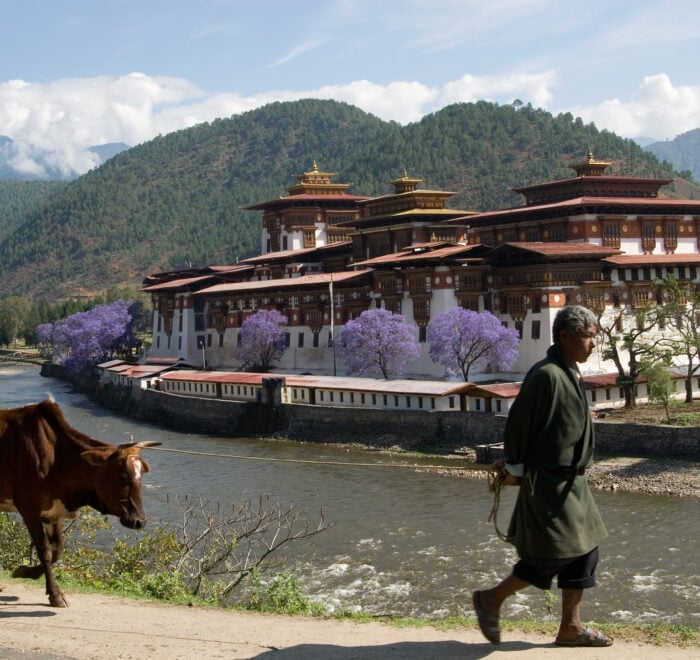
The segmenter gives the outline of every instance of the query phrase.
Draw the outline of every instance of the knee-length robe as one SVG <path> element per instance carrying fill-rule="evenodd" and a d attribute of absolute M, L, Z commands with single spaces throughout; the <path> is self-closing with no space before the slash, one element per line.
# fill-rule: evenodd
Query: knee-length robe
<path fill-rule="evenodd" d="M 593 550 L 608 534 L 587 482 L 585 471 L 593 463 L 594 433 L 592 420 L 578 368 L 567 363 L 561 350 L 555 345 L 549 349 L 546 357 L 530 369 L 511 408 L 505 429 L 504 440 L 505 462 L 510 465 L 522 464 L 522 481 L 509 527 L 508 534 L 520 555 L 538 558 L 565 558 L 579 556 Z"/>

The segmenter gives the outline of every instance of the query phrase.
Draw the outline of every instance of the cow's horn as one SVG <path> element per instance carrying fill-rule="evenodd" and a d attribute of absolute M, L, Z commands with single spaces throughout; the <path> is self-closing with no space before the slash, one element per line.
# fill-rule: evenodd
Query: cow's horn
<path fill-rule="evenodd" d="M 158 446 L 162 444 L 161 442 L 153 441 L 143 441 L 139 442 L 133 442 L 121 444 L 117 447 L 120 449 L 137 448 L 146 448 L 151 447 Z"/>

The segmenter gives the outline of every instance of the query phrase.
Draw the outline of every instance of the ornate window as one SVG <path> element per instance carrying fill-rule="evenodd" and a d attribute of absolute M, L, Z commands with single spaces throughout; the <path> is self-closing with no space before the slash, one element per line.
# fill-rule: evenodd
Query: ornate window
<path fill-rule="evenodd" d="M 645 254 L 649 254 L 653 252 L 656 246 L 655 228 L 656 222 L 652 220 L 647 220 L 642 222 L 641 232 L 642 234 L 642 249 Z"/>
<path fill-rule="evenodd" d="M 620 248 L 620 224 L 618 220 L 605 220 L 603 223 L 603 247 Z"/>
<path fill-rule="evenodd" d="M 311 248 L 316 247 L 315 230 L 316 229 L 312 228 L 307 229 L 306 227 L 303 231 L 304 248 Z"/>
<path fill-rule="evenodd" d="M 677 248 L 677 236 L 678 224 L 676 220 L 666 220 L 664 223 L 664 248 L 667 253 L 673 253 Z"/>

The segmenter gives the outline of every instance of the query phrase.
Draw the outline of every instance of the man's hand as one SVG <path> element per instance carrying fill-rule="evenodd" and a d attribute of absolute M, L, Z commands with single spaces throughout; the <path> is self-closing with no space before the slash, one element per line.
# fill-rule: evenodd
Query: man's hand
<path fill-rule="evenodd" d="M 514 475 L 508 472 L 504 468 L 503 473 L 502 483 L 505 485 L 514 486 L 520 486 L 521 484 L 522 478 Z"/>
<path fill-rule="evenodd" d="M 496 480 L 502 485 L 514 486 L 518 486 L 521 484 L 522 478 L 512 474 L 505 469 L 503 461 L 499 460 L 494 463 L 492 467 L 492 471 Z"/>

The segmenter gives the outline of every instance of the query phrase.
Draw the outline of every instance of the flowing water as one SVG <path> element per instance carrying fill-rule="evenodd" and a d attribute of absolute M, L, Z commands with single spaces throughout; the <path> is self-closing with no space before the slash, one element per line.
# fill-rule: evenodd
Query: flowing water
<path fill-rule="evenodd" d="M 278 502 L 305 510 L 313 524 L 321 510 L 334 527 L 311 539 L 288 547 L 288 560 L 309 594 L 330 608 L 422 617 L 471 614 L 470 591 L 490 585 L 507 574 L 515 558 L 513 550 L 496 537 L 487 519 L 492 500 L 483 481 L 383 465 L 397 460 L 368 452 L 294 442 L 223 438 L 175 432 L 117 416 L 99 407 L 61 381 L 41 377 L 34 366 L 0 365 L 0 407 L 12 407 L 39 401 L 50 392 L 62 407 L 72 426 L 110 443 L 126 442 L 130 433 L 137 440 L 158 440 L 166 448 L 197 452 L 204 455 L 144 451 L 152 471 L 144 477 L 144 503 L 152 522 L 177 518 L 174 500 L 186 496 L 225 504 L 268 495 Z M 697 541 L 700 531 L 698 500 L 602 492 L 595 495 L 611 536 L 600 549 L 599 586 L 587 592 L 583 604 L 584 619 L 700 625 L 700 564 Z M 542 593 L 530 587 L 509 600 L 503 615 L 544 617 L 547 613 Z M 509 489 L 502 498 L 500 526 L 505 527 L 516 489 Z M 296 463 L 224 457 L 220 455 L 312 461 Z M 342 465 L 338 462 L 366 464 L 360 466 Z"/>

